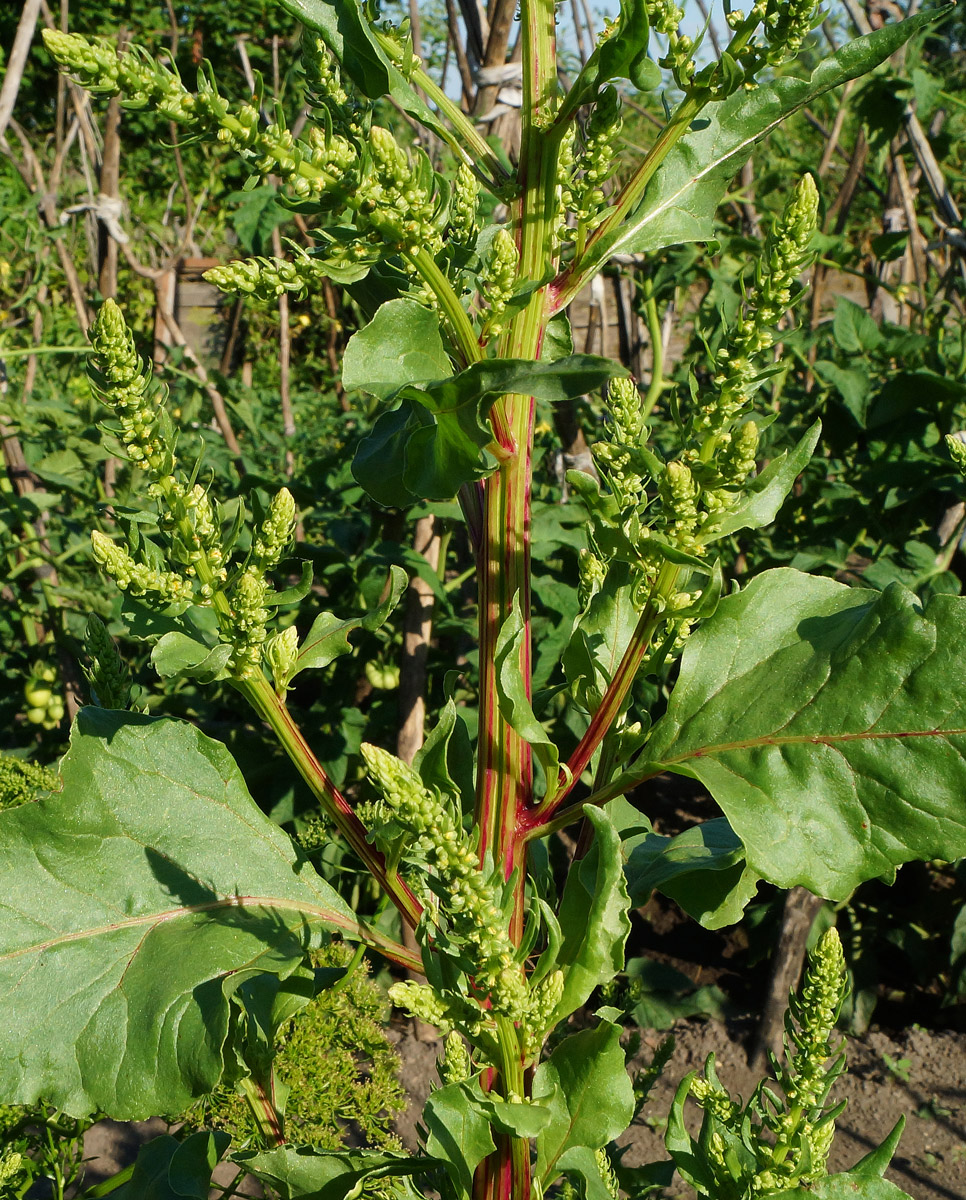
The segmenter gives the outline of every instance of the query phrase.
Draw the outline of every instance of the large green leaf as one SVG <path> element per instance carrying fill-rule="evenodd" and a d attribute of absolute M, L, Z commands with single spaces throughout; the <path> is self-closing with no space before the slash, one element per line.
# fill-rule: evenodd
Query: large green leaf
<path fill-rule="evenodd" d="M 422 1119 L 427 1131 L 426 1148 L 428 1154 L 444 1162 L 457 1196 L 464 1200 L 471 1195 L 474 1171 L 478 1164 L 496 1149 L 490 1130 L 490 1122 L 479 1106 L 479 1084 L 452 1083 L 432 1092 L 424 1108 Z"/>
<path fill-rule="evenodd" d="M 487 415 L 499 396 L 521 393 L 549 403 L 572 399 L 601 387 L 611 377 L 627 374 L 624 368 L 604 358 L 588 355 L 574 355 L 551 362 L 535 362 L 513 359 L 480 361 L 451 378 L 442 379 L 425 387 L 404 386 L 394 394 L 398 406 L 381 416 L 357 451 L 352 468 L 355 478 L 378 503 L 388 506 L 407 506 L 421 500 L 449 500 L 464 484 L 487 477 L 495 469 L 496 461 L 486 449 L 494 440 Z"/>
<path fill-rule="evenodd" d="M 396 299 L 381 305 L 370 323 L 353 335 L 347 343 L 342 363 L 342 381 L 347 389 L 360 389 L 384 400 L 407 384 L 420 384 L 442 379 L 452 375 L 452 367 L 443 345 L 437 314 L 411 299 Z"/>
<path fill-rule="evenodd" d="M 620 1045 L 620 1028 L 602 1020 L 595 1028 L 581 1031 L 566 1038 L 535 1071 L 533 1092 L 551 1111 L 551 1121 L 537 1138 L 536 1177 L 544 1190 L 562 1172 L 572 1168 L 582 1174 L 587 1159 L 582 1150 L 602 1147 L 626 1129 L 634 1114 L 633 1088 L 625 1066 L 624 1053 Z"/>
<path fill-rule="evenodd" d="M 719 928 L 739 921 L 745 907 L 757 890 L 758 877 L 746 867 L 743 845 L 724 818 L 704 822 L 672 837 L 660 835 L 649 829 L 623 841 L 623 851 L 626 856 L 625 874 L 631 905 L 637 907 L 644 905 L 654 890 L 661 891 L 707 928 Z"/>
<path fill-rule="evenodd" d="M 181 1141 L 170 1135 L 163 1135 L 149 1142 L 139 1151 L 130 1180 L 119 1189 L 112 1193 L 116 1200 L 207 1200 L 210 1193 L 212 1172 L 230 1142 L 230 1137 L 224 1132 L 199 1131 Z"/>
<path fill-rule="evenodd" d="M 245 1171 L 269 1186 L 284 1200 L 344 1200 L 346 1196 L 363 1194 L 364 1184 L 391 1177 L 400 1183 L 407 1177 L 431 1169 L 435 1164 L 429 1159 L 371 1150 L 327 1151 L 308 1146 L 293 1146 L 287 1145 L 260 1152 L 244 1152 L 231 1156 Z M 410 1189 L 402 1195 L 414 1195 Z"/>
<path fill-rule="evenodd" d="M 289 838 L 257 809 L 229 752 L 185 723 L 104 710 L 84 708 L 77 718 L 62 769 L 63 793 L 0 813 L 0 986 L 6 1019 L 0 1024 L 0 1098 L 5 1103 L 34 1103 L 40 1098 L 78 1116 L 97 1109 L 122 1119 L 183 1110 L 193 1098 L 213 1089 L 223 1072 L 231 993 L 256 971 L 288 977 L 303 961 L 313 926 L 355 932 L 360 928 L 341 898 L 299 856 Z"/>
<path fill-rule="evenodd" d="M 611 979 L 623 967 L 625 942 L 630 931 L 629 902 L 624 875 L 620 839 L 607 813 L 587 807 L 586 815 L 594 823 L 596 836 L 589 852 L 569 871 L 559 913 L 562 941 L 557 961 L 564 974 L 564 990 L 555 1012 L 555 1019 L 559 1021 L 580 1007 L 589 997 L 596 986 Z"/>
<path fill-rule="evenodd" d="M 737 92 L 719 104 L 709 106 L 668 155 L 652 179 L 639 206 L 618 229 L 592 242 L 580 264 L 581 277 L 617 253 L 650 253 L 671 245 L 711 239 L 714 231 L 714 215 L 731 179 L 745 162 L 755 146 L 789 116 L 825 92 L 872 69 L 902 46 L 918 29 L 935 20 L 944 10 L 931 10 L 856 39 L 819 64 L 807 80 L 787 76 Z"/>
<path fill-rule="evenodd" d="M 771 1200 L 913 1200 L 908 1194 L 889 1181 L 876 1176 L 849 1172 L 825 1177 L 808 1186 L 771 1194 Z"/>
<path fill-rule="evenodd" d="M 745 591 L 722 600 L 714 616 L 689 640 L 666 714 L 656 726 L 647 749 L 651 771 L 667 769 L 699 778 L 718 801 L 745 847 L 748 863 L 760 876 L 784 887 L 800 884 L 823 896 L 841 900 L 868 877 L 893 877 L 896 865 L 914 859 L 957 859 L 966 853 L 966 682 L 959 659 L 966 636 L 966 599 L 936 594 L 923 610 L 914 595 L 894 583 L 883 594 L 784 569 L 763 573 Z"/>

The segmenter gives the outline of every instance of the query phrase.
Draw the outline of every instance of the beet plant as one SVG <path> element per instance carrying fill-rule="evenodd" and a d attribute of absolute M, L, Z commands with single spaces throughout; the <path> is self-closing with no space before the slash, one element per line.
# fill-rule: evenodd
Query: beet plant
<path fill-rule="evenodd" d="M 814 97 L 877 66 L 933 17 L 925 13 L 851 42 L 801 75 L 792 63 L 819 17 L 814 0 L 766 0 L 726 14 L 732 40 L 718 58 L 700 65 L 673 0 L 627 0 L 568 91 L 559 82 L 551 0 L 521 0 L 522 141 L 512 168 L 423 69 L 405 35 L 353 0 L 282 0 L 304 25 L 301 49 L 313 116 L 300 138 L 252 103 L 230 106 L 204 68 L 192 94 L 169 67 L 138 50 L 47 31 L 47 49 L 78 82 L 233 147 L 254 173 L 280 178 L 291 205 L 311 223 L 317 249 L 230 264 L 209 274 L 226 292 L 305 292 L 325 277 L 383 300 L 346 349 L 343 383 L 380 401 L 380 414 L 354 456 L 354 477 L 379 505 L 458 500 L 477 565 L 480 724 L 475 749 L 451 697 L 411 767 L 375 744 L 363 746 L 368 792 L 351 803 L 316 757 L 285 702 L 300 676 L 350 651 L 353 631 L 385 622 L 406 581 L 395 567 L 382 604 L 362 614 L 324 613 L 303 631 L 293 619 L 312 579 L 276 590 L 298 515 L 287 488 L 250 511 L 210 494 L 202 462 L 190 459 L 116 304 L 105 300 L 92 333 L 92 382 L 157 509 L 157 522 L 117 519 L 92 535 L 95 558 L 121 589 L 131 634 L 148 640 L 160 676 L 230 681 L 289 755 L 315 799 L 415 934 L 419 955 L 353 911 L 252 799 L 226 748 L 184 723 L 131 712 L 122 666 L 101 625 L 90 626 L 92 704 L 77 716 L 58 794 L 2 812 L 0 1101 L 130 1118 L 183 1111 L 198 1097 L 235 1083 L 258 1111 L 264 1146 L 230 1152 L 221 1132 L 155 1142 L 125 1185 L 129 1197 L 205 1195 L 214 1161 L 225 1153 L 280 1197 L 443 1196 L 451 1200 L 527 1200 L 557 1191 L 599 1200 L 667 1185 L 674 1170 L 707 1197 L 899 1196 L 882 1177 L 899 1134 L 844 1175 L 826 1174 L 837 1108 L 829 1092 L 843 1065 L 832 1034 L 844 993 L 844 966 L 834 933 L 821 942 L 788 1020 L 788 1058 L 744 1106 L 719 1085 L 712 1067 L 682 1083 L 667 1124 L 668 1160 L 631 1171 L 611 1148 L 639 1107 L 611 1008 L 568 1032 L 567 1021 L 622 969 L 631 907 L 659 886 L 708 925 L 736 921 L 761 879 L 838 899 L 907 861 L 966 854 L 966 690 L 960 665 L 966 601 L 938 594 L 924 607 L 898 584 L 878 592 L 781 568 L 729 592 L 714 547 L 723 538 L 770 523 L 818 441 L 817 425 L 758 473 L 756 395 L 772 373 L 776 338 L 809 263 L 819 197 L 810 175 L 791 182 L 734 325 L 714 352 L 714 371 L 677 396 L 653 380 L 645 392 L 617 363 L 572 353 L 566 307 L 614 256 L 712 238 L 716 206 L 755 144 Z M 425 1104 L 421 1152 L 291 1145 L 272 1065 L 275 1034 L 340 973 L 312 968 L 310 953 L 335 934 L 418 974 L 390 989 L 394 1002 L 445 1035 L 440 1084 Z M 577 618 L 553 683 L 583 724 L 569 755 L 550 736 L 531 681 L 530 511 L 536 402 L 569 402 L 604 388 L 608 417 L 593 448 L 598 477 L 573 471 L 569 484 L 587 513 Z M 664 771 L 699 779 L 723 814 L 672 839 L 652 832 L 645 783 Z M 666 87 L 666 119 L 649 148 L 613 187 L 623 79 L 644 91 Z M 404 146 L 384 121 L 384 97 L 449 147 L 458 167 L 446 178 L 418 145 Z M 547 867 L 546 838 L 568 826 L 580 827 L 575 857 L 559 892 Z M 641 679 L 675 678 L 665 711 L 649 714 Z M 655 445 L 648 423 L 658 401 L 673 415 L 676 443 Z M 506 221 L 482 226 L 483 191 L 500 201 Z"/>

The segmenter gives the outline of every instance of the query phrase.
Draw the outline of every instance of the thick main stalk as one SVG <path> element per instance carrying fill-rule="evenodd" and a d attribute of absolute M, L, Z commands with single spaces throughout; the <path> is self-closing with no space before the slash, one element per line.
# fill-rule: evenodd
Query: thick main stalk
<path fill-rule="evenodd" d="M 495 651 L 500 630 L 516 599 L 525 624 L 519 666 L 529 696 L 531 676 L 530 615 L 530 520 L 534 402 L 531 396 L 509 395 L 499 404 L 494 423 L 506 453 L 497 472 L 485 482 L 484 525 L 479 559 L 480 613 L 480 723 L 477 810 L 481 857 L 491 854 L 508 878 L 515 878 L 515 903 L 510 935 L 518 942 L 523 932 L 526 844 L 520 830 L 520 816 L 532 807 L 532 749 L 507 723 L 500 712 Z M 524 93 L 519 181 L 522 189 L 514 222 L 519 254 L 520 283 L 548 280 L 553 271 L 558 135 L 549 135 L 557 91 L 554 0 L 521 0 Z M 481 1164 L 474 1180 L 474 1200 L 530 1200 L 532 1186 L 529 1140 L 499 1135 L 496 1152 Z M 539 288 L 513 320 L 499 343 L 500 356 L 536 360 L 540 358 L 547 318 L 545 288 Z M 504 1094 L 523 1093 L 524 1063 L 519 1031 L 504 1021 L 500 1031 L 500 1071 L 494 1083 Z"/>

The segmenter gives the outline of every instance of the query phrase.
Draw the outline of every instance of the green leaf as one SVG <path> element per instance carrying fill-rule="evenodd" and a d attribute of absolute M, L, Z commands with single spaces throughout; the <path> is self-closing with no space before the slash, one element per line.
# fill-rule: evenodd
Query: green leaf
<path fill-rule="evenodd" d="M 63 793 L 0 814 L 0 979 L 7 1017 L 0 1026 L 0 1097 L 4 1103 L 51 1103 L 78 1117 L 96 1109 L 122 1119 L 184 1110 L 194 1098 L 212 1090 L 222 1075 L 231 993 L 251 975 L 264 970 L 285 978 L 300 965 L 316 927 L 359 933 L 357 921 L 339 897 L 298 855 L 289 838 L 257 808 L 227 750 L 184 723 L 108 710 L 84 709 L 78 716 L 62 766 Z"/>
<path fill-rule="evenodd" d="M 574 355 L 548 363 L 513 359 L 479 361 L 457 375 L 422 388 L 410 385 L 396 391 L 397 407 L 379 417 L 371 433 L 360 443 L 352 467 L 354 477 L 379 504 L 404 507 L 422 500 L 449 500 L 467 483 L 484 478 L 495 470 L 495 459 L 485 450 L 494 440 L 487 414 L 499 396 L 516 393 L 551 402 L 574 398 L 598 388 L 610 378 L 627 372 L 610 360 L 588 355 Z"/>
<path fill-rule="evenodd" d="M 908 1194 L 889 1181 L 875 1176 L 848 1172 L 825 1177 L 807 1186 L 771 1194 L 771 1200 L 913 1200 Z"/>
<path fill-rule="evenodd" d="M 543 769 L 546 780 L 546 795 L 549 800 L 557 792 L 560 768 L 558 750 L 535 715 L 528 696 L 520 658 L 526 632 L 517 592 L 514 596 L 510 614 L 504 622 L 498 635 L 495 651 L 496 679 L 500 712 L 506 722 L 532 749 Z"/>
<path fill-rule="evenodd" d="M 303 24 L 319 34 L 334 56 L 345 74 L 369 99 L 376 100 L 387 94 L 406 112 L 449 144 L 453 141 L 449 131 L 408 82 L 400 70 L 393 64 L 380 46 L 360 5 L 354 0 L 342 0 L 337 4 L 330 4 L 323 0 L 279 0 L 280 4 Z"/>
<path fill-rule="evenodd" d="M 836 900 L 847 898 L 860 882 L 878 876 L 893 878 L 896 865 L 914 859 L 957 859 L 966 853 L 966 818 L 961 801 L 966 788 L 966 683 L 957 658 L 966 638 L 966 599 L 936 594 L 922 610 L 914 595 L 894 583 L 883 594 L 783 569 L 765 572 L 740 593 L 723 599 L 713 617 L 689 640 L 666 715 L 657 723 L 646 751 L 654 770 L 667 769 L 698 778 L 717 800 L 744 846 L 749 866 L 762 877 L 785 888 L 800 884 L 817 894 Z"/>
<path fill-rule="evenodd" d="M 290 216 L 277 202 L 277 190 L 273 185 L 265 184 L 252 189 L 233 192 L 224 198 L 228 203 L 239 202 L 238 207 L 232 215 L 231 220 L 242 246 L 251 254 L 262 255 L 269 252 L 272 232 Z"/>
<path fill-rule="evenodd" d="M 595 827 L 594 842 L 589 852 L 572 867 L 568 875 L 558 915 L 563 941 L 555 964 L 564 972 L 564 991 L 554 1014 L 558 1022 L 580 1007 L 589 997 L 596 986 L 611 979 L 623 968 L 625 942 L 630 931 L 629 900 L 625 881 L 619 836 L 607 812 L 589 806 L 583 811 Z"/>
<path fill-rule="evenodd" d="M 437 314 L 411 299 L 396 299 L 381 305 L 371 322 L 349 339 L 343 356 L 342 379 L 346 389 L 361 389 L 381 399 L 386 399 L 405 385 L 432 382 L 452 375 L 452 366 L 443 346 Z"/>
<path fill-rule="evenodd" d="M 743 529 L 758 529 L 772 522 L 801 473 L 810 461 L 821 433 L 821 421 L 816 421 L 791 451 L 785 451 L 776 458 L 753 480 L 746 487 L 738 504 L 726 514 L 718 531 L 712 536 L 706 539 L 709 543 Z"/>
<path fill-rule="evenodd" d="M 630 566 L 622 560 L 609 565 L 604 585 L 592 598 L 585 613 L 581 615 L 562 660 L 567 680 L 579 704 L 593 711 L 613 677 L 637 625 L 639 612 L 634 602 Z"/>
<path fill-rule="evenodd" d="M 599 1148 L 615 1138 L 626 1129 L 634 1114 L 633 1088 L 625 1066 L 619 1027 L 607 1021 L 601 1021 L 596 1028 L 581 1031 L 566 1038 L 535 1071 L 533 1092 L 551 1111 L 551 1121 L 537 1139 L 536 1176 L 544 1190 L 572 1164 L 578 1171 L 585 1160 L 577 1151 L 582 1147 Z"/>
<path fill-rule="evenodd" d="M 550 1110 L 540 1103 L 532 1100 L 522 1103 L 512 1103 L 485 1097 L 476 1101 L 480 1111 L 484 1113 L 493 1128 L 504 1134 L 531 1139 L 537 1137 L 542 1130 L 546 1128 L 551 1119 Z"/>
<path fill-rule="evenodd" d="M 866 426 L 866 415 L 871 392 L 872 380 L 867 369 L 853 368 L 845 369 L 832 362 L 820 360 L 814 363 L 813 368 L 816 375 L 823 383 L 837 391 L 844 405 L 862 428 Z"/>
<path fill-rule="evenodd" d="M 437 723 L 427 736 L 423 745 L 414 757 L 413 766 L 426 786 L 437 789 L 441 794 L 459 797 L 463 811 L 472 811 L 475 792 L 472 745 L 464 719 L 458 712 L 454 699 L 450 696 L 440 713 Z"/>
<path fill-rule="evenodd" d="M 757 877 L 746 868 L 742 843 L 724 818 L 717 818 L 693 827 L 673 837 L 665 837 L 650 830 L 622 842 L 627 859 L 625 873 L 631 906 L 642 907 L 655 889 L 667 895 L 706 928 L 720 928 L 738 921 L 757 888 Z"/>
<path fill-rule="evenodd" d="M 180 676 L 197 678 L 203 684 L 227 677 L 227 666 L 232 654 L 232 646 L 222 643 L 212 647 L 199 640 L 182 633 L 173 631 L 163 635 L 152 650 L 151 658 L 152 664 L 161 678 Z"/>
<path fill-rule="evenodd" d="M 905 1115 L 901 1115 L 896 1124 L 882 1144 L 863 1157 L 852 1169 L 852 1173 L 856 1175 L 865 1175 L 882 1177 L 888 1168 L 898 1148 L 905 1125 Z"/>
<path fill-rule="evenodd" d="M 260 1181 L 268 1185 L 285 1200 L 342 1200 L 351 1194 L 362 1194 L 365 1183 L 385 1178 L 396 1178 L 422 1173 L 436 1165 L 429 1159 L 370 1150 L 330 1152 L 309 1146 L 282 1146 L 266 1151 L 250 1151 L 232 1155 L 232 1160 Z"/>
<path fill-rule="evenodd" d="M 640 91 L 650 90 L 659 85 L 661 78 L 660 69 L 647 56 L 649 36 L 648 8 L 644 0 L 622 0 L 618 17 L 607 37 L 601 40 L 593 51 L 567 96 L 558 119 L 562 121 L 569 119 L 579 108 L 593 100 L 608 81 L 619 78 L 629 79 Z"/>
<path fill-rule="evenodd" d="M 421 1117 L 427 1130 L 426 1152 L 444 1163 L 459 1197 L 464 1200 L 472 1194 L 473 1174 L 478 1164 L 496 1149 L 491 1133 L 489 1121 L 480 1108 L 472 1083 L 453 1083 L 433 1091 L 427 1101 Z"/>
<path fill-rule="evenodd" d="M 341 619 L 329 612 L 323 612 L 317 616 L 299 649 L 296 666 L 291 678 L 306 669 L 323 669 L 338 657 L 353 650 L 348 636 L 359 628 L 372 632 L 382 625 L 396 606 L 408 584 L 408 578 L 404 569 L 393 564 L 390 568 L 389 586 L 384 599 L 378 606 L 360 617 Z"/>
<path fill-rule="evenodd" d="M 140 1149 L 129 1181 L 113 1193 L 117 1200 L 207 1200 L 210 1193 L 212 1172 L 230 1143 L 230 1136 L 223 1132 L 199 1131 L 182 1140 L 166 1134 L 152 1140 Z"/>
<path fill-rule="evenodd" d="M 853 354 L 873 351 L 881 344 L 883 336 L 878 324 L 866 310 L 845 297 L 839 296 L 833 321 L 833 335 L 838 346 L 845 351 Z"/>
<path fill-rule="evenodd" d="M 580 264 L 581 277 L 617 253 L 651 253 L 668 246 L 714 237 L 714 215 L 729 184 L 757 143 L 789 116 L 825 92 L 872 69 L 902 46 L 917 30 L 937 19 L 946 10 L 938 9 L 887 26 L 846 45 L 818 65 L 807 80 L 785 76 L 749 90 L 741 89 L 719 104 L 709 105 L 690 129 L 673 148 L 655 174 L 640 205 L 617 230 L 592 242 Z"/>

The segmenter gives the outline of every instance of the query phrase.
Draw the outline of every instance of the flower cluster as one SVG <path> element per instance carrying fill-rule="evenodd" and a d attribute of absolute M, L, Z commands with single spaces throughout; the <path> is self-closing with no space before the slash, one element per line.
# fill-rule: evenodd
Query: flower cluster
<path fill-rule="evenodd" d="M 434 178 L 431 166 L 425 154 L 419 153 L 411 158 L 397 142 L 390 131 L 380 126 L 372 126 L 368 140 L 369 158 L 360 189 L 358 201 L 359 228 L 370 230 L 376 239 L 403 252 L 413 253 L 424 248 L 435 254 L 442 244 L 439 228 L 439 216 L 433 189 Z"/>
<path fill-rule="evenodd" d="M 493 1012 L 519 1020 L 528 1008 L 527 985 L 509 933 L 503 902 L 503 888 L 497 875 L 480 870 L 472 841 L 449 805 L 438 794 L 426 788 L 415 771 L 394 756 L 368 743 L 361 750 L 370 776 L 383 796 L 374 832 L 377 840 L 402 842 L 399 853 L 427 869 L 425 901 L 432 903 L 434 892 L 447 923 L 447 938 L 471 960 L 469 970 L 478 994 L 489 1001 Z"/>
<path fill-rule="evenodd" d="M 130 707 L 131 697 L 130 679 L 116 645 L 103 622 L 95 614 L 91 614 L 86 622 L 85 651 L 91 664 L 83 669 L 91 688 L 91 695 L 95 704 L 103 708 L 124 709 Z"/>
<path fill-rule="evenodd" d="M 684 90 L 689 90 L 695 75 L 694 53 L 696 48 L 693 38 L 680 34 L 679 28 L 685 12 L 672 0 L 647 0 L 646 6 L 649 24 L 652 30 L 667 37 L 668 41 L 667 53 L 658 59 L 658 64 L 671 72 L 676 83 Z"/>
<path fill-rule="evenodd" d="M 775 327 L 792 304 L 794 287 L 814 256 L 810 247 L 817 224 L 818 194 L 812 177 L 807 175 L 800 180 L 783 212 L 771 231 L 756 269 L 756 287 L 731 335 L 730 344 L 718 351 L 715 364 L 714 388 L 711 397 L 698 409 L 694 424 L 695 430 L 717 436 L 724 432 L 738 413 L 746 407 L 761 380 L 761 356 L 775 344 Z"/>
<path fill-rule="evenodd" d="M 95 93 L 124 95 L 128 107 L 151 107 L 162 116 L 200 131 L 213 132 L 218 140 L 232 148 L 261 173 L 277 173 L 300 198 L 328 199 L 343 202 L 354 189 L 358 153 L 352 140 L 326 128 L 313 125 L 306 141 L 298 140 L 278 122 L 262 125 L 256 105 L 248 104 L 233 107 L 218 92 L 213 80 L 200 73 L 197 93 L 188 92 L 176 73 L 136 47 L 118 53 L 111 43 L 53 30 L 43 31 L 46 48 L 61 67 L 72 72 L 85 88 Z"/>
<path fill-rule="evenodd" d="M 562 223 L 557 232 L 558 241 L 573 237 L 577 243 L 577 254 L 581 252 L 586 237 L 601 221 L 606 205 L 604 185 L 615 169 L 615 147 L 623 126 L 620 96 L 613 87 L 605 87 L 600 93 L 583 130 L 583 149 L 576 154 L 576 127 L 571 124 L 562 140 L 558 165 Z M 576 233 L 568 233 L 566 223 L 568 214 L 574 218 Z"/>
<path fill-rule="evenodd" d="M 481 290 L 485 305 L 484 336 L 488 338 L 498 337 L 505 327 L 504 314 L 512 296 L 517 277 L 519 262 L 518 250 L 513 237 L 506 228 L 501 227 L 495 235 L 481 280 Z"/>
<path fill-rule="evenodd" d="M 716 1079 L 712 1055 L 706 1064 L 704 1077 L 692 1080 L 689 1093 L 706 1114 L 708 1162 L 717 1177 L 716 1182 L 730 1194 L 755 1195 L 808 1186 L 824 1176 L 836 1118 L 845 1105 L 829 1105 L 831 1087 L 844 1069 L 844 1055 L 830 1040 L 847 990 L 846 968 L 840 940 L 834 928 L 824 933 L 811 957 L 799 996 L 791 995 L 786 1019 L 786 1065 L 772 1062 L 781 1097 L 763 1083 L 743 1108 Z M 739 1145 L 745 1153 L 734 1153 Z"/>
<path fill-rule="evenodd" d="M 237 679 L 249 676 L 260 663 L 273 596 L 266 574 L 277 566 L 295 530 L 295 503 L 284 487 L 272 500 L 265 519 L 255 531 L 248 556 L 232 577 L 220 519 L 204 486 L 178 472 L 173 429 L 163 408 L 164 390 L 152 388 L 149 369 L 136 354 L 133 339 L 115 302 L 106 300 L 92 330 L 92 381 L 100 398 L 119 420 L 119 437 L 133 463 L 147 472 L 149 492 L 158 504 L 158 528 L 164 543 L 163 550 L 140 534 L 137 524 L 132 525 L 126 547 L 99 530 L 92 533 L 93 556 L 120 587 L 158 607 L 176 604 L 183 610 L 192 605 L 214 608 L 222 639 L 232 647 L 228 668 Z"/>
<path fill-rule="evenodd" d="M 465 163 L 461 163 L 456 172 L 450 204 L 449 219 L 450 235 L 459 244 L 469 246 L 474 242 L 479 231 L 478 213 L 480 185 L 472 171 Z"/>

